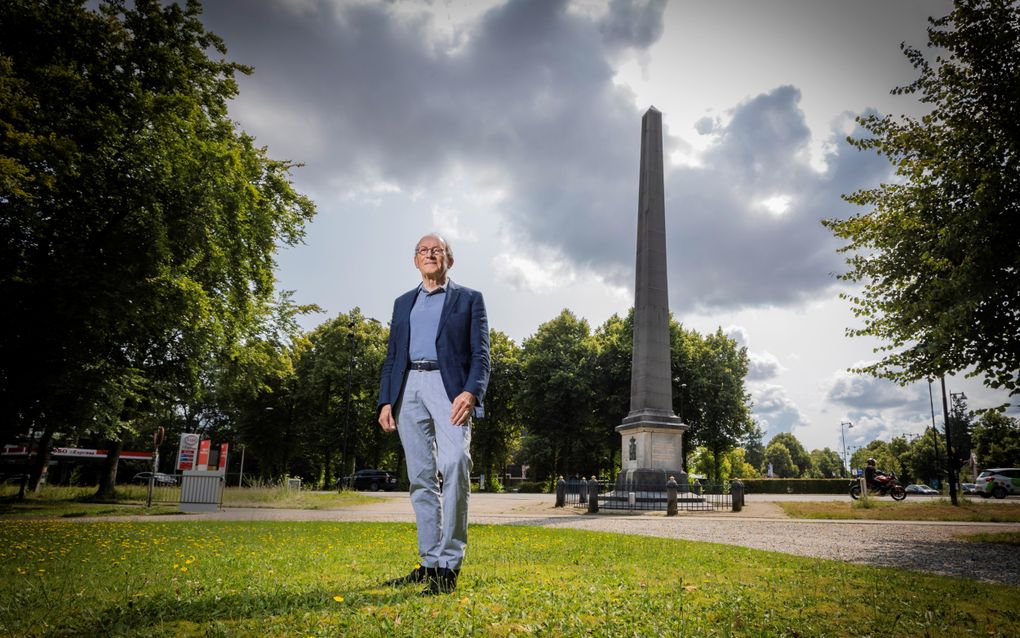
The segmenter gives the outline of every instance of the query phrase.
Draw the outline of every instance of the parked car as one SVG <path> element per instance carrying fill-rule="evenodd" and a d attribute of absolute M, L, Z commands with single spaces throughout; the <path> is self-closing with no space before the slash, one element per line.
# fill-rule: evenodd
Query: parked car
<path fill-rule="evenodd" d="M 161 486 L 173 486 L 177 484 L 177 478 L 172 475 L 157 472 L 154 476 L 152 472 L 140 472 L 133 476 L 132 481 L 141 484 L 148 484 L 151 477 L 154 477 L 154 485 Z"/>
<path fill-rule="evenodd" d="M 339 480 L 337 485 L 338 489 L 347 488 L 358 490 L 380 491 L 378 490 L 392 491 L 397 488 L 397 479 L 395 475 L 387 471 L 375 469 L 363 469 L 355 472 L 353 476 L 344 477 Z"/>
<path fill-rule="evenodd" d="M 977 483 L 961 483 L 961 490 L 963 494 L 977 494 Z"/>
<path fill-rule="evenodd" d="M 1001 499 L 1010 494 L 1020 494 L 1020 468 L 990 468 L 981 472 L 977 479 L 977 492 L 981 497 L 986 498 L 993 496 L 997 499 Z"/>
<path fill-rule="evenodd" d="M 940 495 L 939 491 L 934 489 L 927 485 L 921 484 L 910 484 L 905 487 L 906 492 L 908 493 L 924 495 Z"/>

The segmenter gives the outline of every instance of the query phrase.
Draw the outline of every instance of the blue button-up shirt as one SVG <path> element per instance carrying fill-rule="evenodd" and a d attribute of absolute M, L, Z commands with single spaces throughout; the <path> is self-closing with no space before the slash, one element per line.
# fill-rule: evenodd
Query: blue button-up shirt
<path fill-rule="evenodd" d="M 425 290 L 423 285 L 419 286 L 418 295 L 410 313 L 410 333 L 409 354 L 411 361 L 434 361 L 438 360 L 436 341 L 441 314 L 446 297 L 446 284 L 430 292 Z"/>

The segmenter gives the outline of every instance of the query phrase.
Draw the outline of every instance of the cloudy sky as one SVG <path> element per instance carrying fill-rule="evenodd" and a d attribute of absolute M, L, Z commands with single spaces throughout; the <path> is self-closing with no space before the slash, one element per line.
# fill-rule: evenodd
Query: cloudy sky
<path fill-rule="evenodd" d="M 279 281 L 303 303 L 318 303 L 332 316 L 356 307 L 386 323 L 394 296 L 416 284 L 410 249 L 430 229 L 446 233 L 457 251 L 453 279 L 485 293 L 491 325 L 520 342 L 566 307 L 596 326 L 633 303 L 640 117 L 650 105 L 662 110 L 669 158 L 665 185 L 671 310 L 687 326 L 705 333 L 721 327 L 747 347 L 754 365 L 747 381 L 757 416 L 768 435 L 790 430 L 809 448 L 841 446 L 841 421 L 851 421 L 847 446 L 902 433 L 921 433 L 932 420 L 927 383 L 906 387 L 848 374 L 847 368 L 873 359 L 875 342 L 843 335 L 855 322 L 834 275 L 844 270 L 837 243 L 819 222 L 855 212 L 839 196 L 890 178 L 887 160 L 855 150 L 844 141 L 862 112 L 920 114 L 916 100 L 889 92 L 916 77 L 899 44 L 925 45 L 926 16 L 948 13 L 948 0 L 762 1 L 560 0 L 457 1 L 217 0 L 206 2 L 205 25 L 225 39 L 231 59 L 256 67 L 231 109 L 234 119 L 276 158 L 303 162 L 293 181 L 320 209 L 304 244 L 280 254 Z M 964 378 L 948 380 L 950 392 L 965 391 L 973 408 L 999 405 L 1006 398 Z M 310 329 L 328 316 L 319 314 L 304 323 Z"/>

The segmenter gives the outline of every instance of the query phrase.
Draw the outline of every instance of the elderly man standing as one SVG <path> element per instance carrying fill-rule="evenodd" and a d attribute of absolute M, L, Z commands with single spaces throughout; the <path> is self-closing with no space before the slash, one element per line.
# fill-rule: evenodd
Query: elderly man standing
<path fill-rule="evenodd" d="M 466 548 L 471 465 L 470 448 L 472 416 L 482 416 L 482 402 L 489 378 L 489 334 L 483 297 L 479 292 L 453 283 L 447 275 L 454 262 L 452 248 L 444 238 L 434 233 L 420 239 L 414 250 L 414 263 L 422 277 L 421 285 L 395 299 L 387 353 L 382 367 L 378 420 L 384 432 L 398 431 L 405 455 L 411 498 L 416 517 L 420 564 L 406 576 L 387 581 L 386 585 L 425 584 L 424 596 L 454 591 Z M 443 474 L 442 490 L 437 473 Z"/>

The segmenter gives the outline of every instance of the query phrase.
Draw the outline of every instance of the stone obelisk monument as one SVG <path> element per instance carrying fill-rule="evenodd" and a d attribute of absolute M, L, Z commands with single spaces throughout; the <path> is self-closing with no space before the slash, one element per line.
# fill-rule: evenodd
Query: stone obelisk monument
<path fill-rule="evenodd" d="M 675 414 L 672 407 L 671 347 L 669 325 L 661 112 L 652 107 L 643 115 L 641 146 L 632 367 L 630 413 L 616 429 L 622 435 L 622 470 L 617 483 L 618 489 L 661 485 L 663 490 L 668 476 L 675 476 L 681 487 L 686 485 L 686 476 L 682 471 L 682 436 L 687 427 Z"/>

